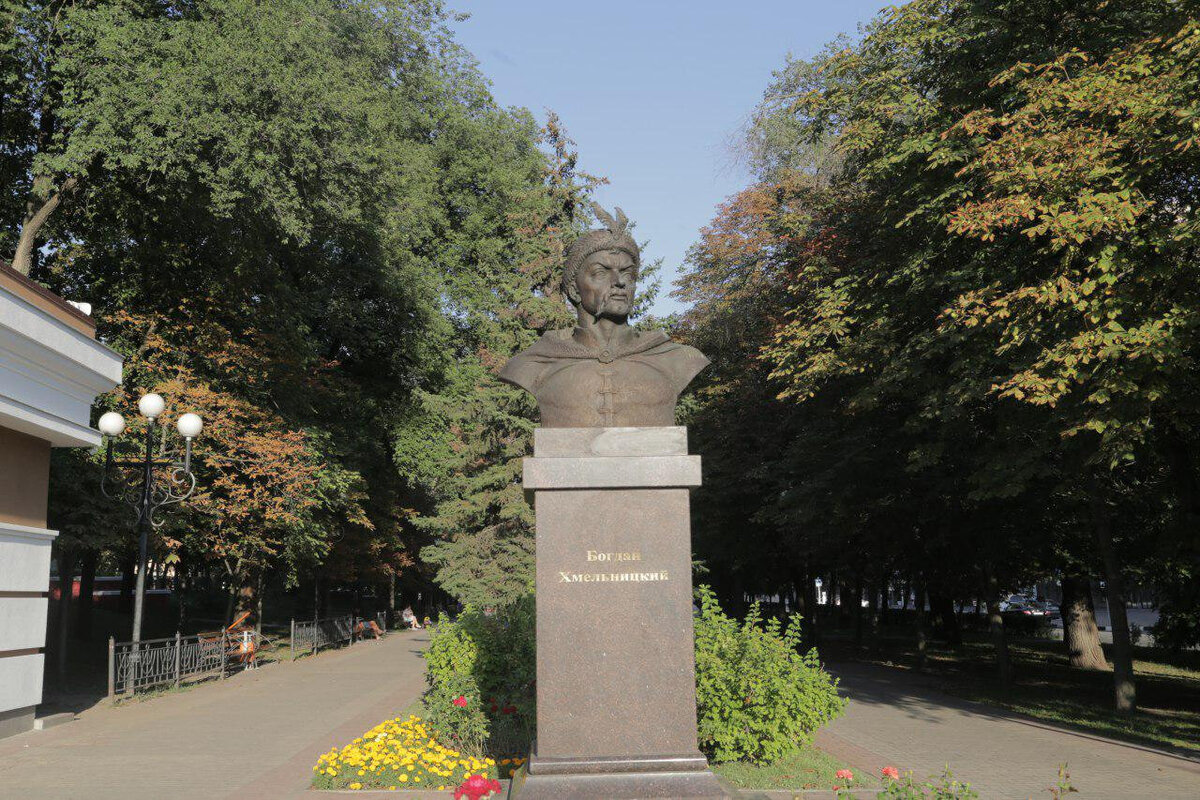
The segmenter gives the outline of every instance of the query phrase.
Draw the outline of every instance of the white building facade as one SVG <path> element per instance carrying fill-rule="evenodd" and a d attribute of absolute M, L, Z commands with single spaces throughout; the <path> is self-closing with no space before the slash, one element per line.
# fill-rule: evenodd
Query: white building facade
<path fill-rule="evenodd" d="M 92 447 L 100 445 L 101 435 L 89 426 L 90 410 L 96 396 L 117 386 L 121 380 L 122 357 L 96 340 L 92 318 L 0 262 L 0 738 L 33 728 L 36 705 L 41 703 L 51 550 L 57 532 L 46 528 L 50 455 L 52 447 Z"/>

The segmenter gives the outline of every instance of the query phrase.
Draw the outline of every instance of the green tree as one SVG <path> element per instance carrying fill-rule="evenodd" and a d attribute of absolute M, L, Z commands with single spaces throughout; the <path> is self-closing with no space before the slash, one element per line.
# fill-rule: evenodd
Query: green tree
<path fill-rule="evenodd" d="M 33 276 L 64 295 L 93 302 L 101 338 L 127 356 L 125 391 L 103 401 L 126 412 L 132 393 L 159 389 L 179 412 L 193 405 L 209 422 L 197 448 L 201 489 L 194 502 L 176 509 L 153 551 L 156 560 L 177 559 L 179 575 L 206 577 L 252 608 L 264 580 L 292 587 L 302 580 L 381 586 L 412 570 L 429 534 L 411 523 L 417 511 L 433 511 L 453 473 L 450 463 L 407 458 L 412 432 L 444 393 L 446 418 L 471 415 L 449 398 L 472 395 L 470 358 L 488 366 L 487 353 L 517 346 L 536 314 L 551 315 L 550 298 L 512 300 L 487 288 L 526 292 L 560 225 L 573 214 L 551 175 L 530 113 L 497 108 L 471 58 L 451 39 L 443 6 L 437 2 L 350 3 L 304 0 L 269 5 L 223 0 L 212 3 L 5 4 L 2 90 L 0 168 L 15 178 L 0 203 L 0 247 Z M 121 558 L 129 543 L 123 534 L 86 539 Z M 65 484 L 60 506 L 84 508 L 86 485 Z"/>
<path fill-rule="evenodd" d="M 927 589 L 935 609 L 947 597 L 988 597 L 994 612 L 1000 592 L 1066 567 L 1104 575 L 1115 621 L 1123 614 L 1122 582 L 1168 551 L 1176 568 L 1191 558 L 1171 513 L 1148 523 L 1147 496 L 1183 511 L 1193 495 L 1189 385 L 1193 300 L 1188 270 L 1195 203 L 1193 23 L 1174 2 L 915 1 L 878 16 L 856 41 L 840 40 L 811 61 L 792 60 L 776 75 L 753 122 L 747 151 L 762 180 L 746 194 L 766 198 L 742 226 L 720 217 L 694 254 L 684 296 L 712 296 L 684 321 L 697 338 L 734 343 L 719 360 L 763 362 L 772 386 L 753 407 L 786 439 L 766 449 L 743 480 L 729 470 L 752 518 L 773 522 L 777 552 L 790 548 L 836 576 L 847 562 L 867 563 L 853 579 L 855 589 L 898 574 Z M 751 416 L 720 365 L 700 391 L 702 413 Z M 1126 628 L 1116 621 L 1117 706 L 1133 708 Z M 760 272 L 779 297 L 758 309 L 737 299 Z M 721 339 L 733 322 L 748 336 Z M 735 247 L 722 249 L 721 231 L 729 227 Z M 997 638 L 997 660 L 1004 675 L 1004 637 Z"/>
<path fill-rule="evenodd" d="M 418 395 L 397 438 L 398 461 L 436 501 L 434 511 L 417 519 L 417 527 L 433 541 L 421 550 L 421 557 L 436 570 L 437 583 L 461 602 L 482 606 L 512 602 L 528 591 L 533 579 L 533 515 L 520 487 L 520 459 L 530 451 L 537 408 L 525 392 L 500 382 L 495 375 L 512 354 L 531 345 L 542 332 L 572 324 L 567 305 L 558 288 L 563 249 L 586 220 L 583 200 L 598 180 L 577 171 L 577 155 L 556 117 L 551 115 L 542 137 L 550 156 L 529 152 L 528 168 L 537 181 L 526 178 L 496 198 L 510 225 L 523 233 L 519 239 L 474 235 L 469 241 L 486 270 L 460 286 L 463 293 L 455 296 L 465 312 L 446 343 L 448 358 L 440 385 Z"/>

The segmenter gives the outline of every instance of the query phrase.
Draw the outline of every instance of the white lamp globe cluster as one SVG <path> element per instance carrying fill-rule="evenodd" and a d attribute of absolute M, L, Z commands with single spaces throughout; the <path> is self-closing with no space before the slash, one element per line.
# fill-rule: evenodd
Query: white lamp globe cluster
<path fill-rule="evenodd" d="M 140 413 L 152 422 L 162 415 L 166 404 L 162 396 L 156 393 L 149 393 L 138 399 L 138 408 Z M 198 415 L 190 412 L 181 415 L 176 423 L 177 429 L 182 436 L 189 441 L 199 436 L 203 429 L 203 419 Z M 120 436 L 125 430 L 126 424 L 122 416 L 116 412 L 105 412 L 98 421 L 98 428 L 102 434 L 111 437 Z"/>

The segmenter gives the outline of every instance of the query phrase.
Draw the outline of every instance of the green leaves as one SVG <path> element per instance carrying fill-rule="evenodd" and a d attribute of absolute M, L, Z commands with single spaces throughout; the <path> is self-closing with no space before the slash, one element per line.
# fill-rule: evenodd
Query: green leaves
<path fill-rule="evenodd" d="M 1146 521 L 1142 502 L 1172 516 L 1175 499 L 1163 486 L 1162 437 L 1183 429 L 1194 449 L 1200 282 L 1196 268 L 1200 166 L 1195 147 L 1200 41 L 1176 4 L 1012 0 L 999 13 L 966 1 L 916 0 L 876 17 L 855 42 L 837 41 L 811 60 L 789 60 L 768 85 L 747 140 L 757 181 L 721 210 L 692 252 L 680 294 L 696 303 L 681 327 L 715 358 L 698 389 L 693 428 L 709 471 L 728 483 L 704 486 L 696 496 L 699 551 L 731 597 L 756 587 L 767 594 L 816 574 L 861 580 L 921 574 L 973 597 L 986 567 L 1016 582 L 1048 567 L 1056 537 L 1087 523 L 1077 510 L 1085 477 L 1098 468 L 1125 502 L 1128 526 L 1152 536 L 1166 523 Z"/>
<path fill-rule="evenodd" d="M 426 721 L 436 733 L 437 740 L 470 754 L 505 756 L 527 752 L 534 737 L 536 718 L 536 623 L 533 594 L 525 593 L 512 603 L 485 612 L 474 606 L 468 607 L 455 621 L 440 621 L 430 629 L 430 645 L 424 652 L 428 689 L 424 697 Z M 467 705 L 454 705 L 455 698 L 464 697 Z"/>
<path fill-rule="evenodd" d="M 710 587 L 701 586 L 696 590 L 701 613 L 695 620 L 696 650 L 695 655 L 700 748 L 715 762 L 738 760 L 771 762 L 810 740 L 813 732 L 842 714 L 846 701 L 837 694 L 837 682 L 821 668 L 815 649 L 802 653 L 799 618 L 793 618 L 785 628 L 775 617 L 763 624 L 756 605 L 742 623 L 724 615 Z"/>

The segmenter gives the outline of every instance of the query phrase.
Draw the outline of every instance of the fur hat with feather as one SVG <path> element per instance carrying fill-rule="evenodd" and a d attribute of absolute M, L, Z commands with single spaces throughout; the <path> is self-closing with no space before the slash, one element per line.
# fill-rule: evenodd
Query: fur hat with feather
<path fill-rule="evenodd" d="M 606 250 L 617 250 L 627 253 L 634 260 L 635 272 L 640 266 L 640 251 L 628 229 L 629 221 L 626 215 L 619 207 L 615 208 L 616 216 L 611 215 L 596 203 L 591 203 L 592 210 L 605 228 L 588 231 L 573 242 L 567 251 L 562 282 L 562 291 L 572 303 L 576 302 L 575 282 L 578 271 L 591 254 Z"/>

